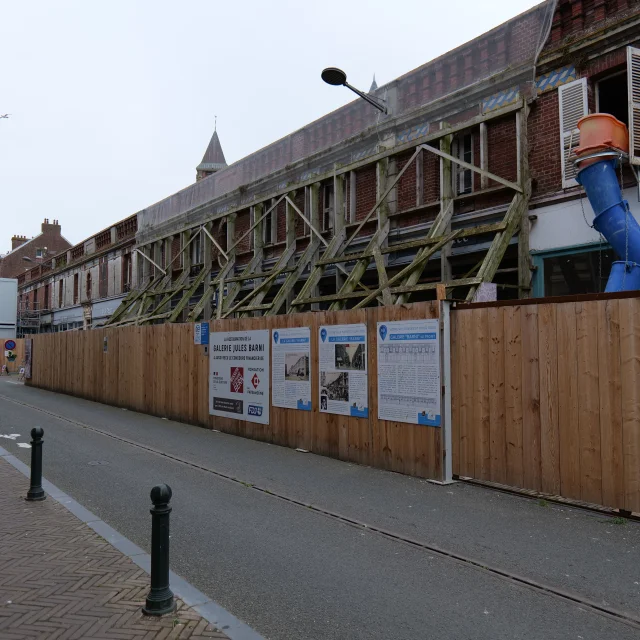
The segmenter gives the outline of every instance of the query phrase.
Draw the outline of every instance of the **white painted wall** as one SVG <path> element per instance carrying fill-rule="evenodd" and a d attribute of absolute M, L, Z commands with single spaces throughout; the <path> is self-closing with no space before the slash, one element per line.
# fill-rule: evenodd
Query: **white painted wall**
<path fill-rule="evenodd" d="M 532 223 L 530 237 L 530 249 L 534 251 L 551 250 L 591 243 L 599 243 L 600 235 L 586 224 L 583 216 L 580 199 L 572 201 L 534 209 L 530 213 L 538 216 L 537 220 Z M 623 196 L 629 203 L 632 214 L 640 223 L 640 206 L 637 188 L 625 189 Z M 584 195 L 582 202 L 585 217 L 589 224 L 593 224 L 594 214 L 588 199 Z"/>

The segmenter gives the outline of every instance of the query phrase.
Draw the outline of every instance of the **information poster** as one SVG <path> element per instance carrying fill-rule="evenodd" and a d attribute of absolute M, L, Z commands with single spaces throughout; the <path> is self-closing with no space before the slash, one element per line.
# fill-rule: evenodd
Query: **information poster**
<path fill-rule="evenodd" d="M 366 324 L 351 324 L 346 325 L 320 326 L 319 331 L 320 411 L 357 417 L 368 417 L 367 337 Z"/>
<path fill-rule="evenodd" d="M 441 399 L 440 374 L 439 324 L 438 319 L 389 322 L 378 322 L 377 346 L 378 350 L 378 419 L 441 427 L 440 397 Z"/>
<path fill-rule="evenodd" d="M 210 336 L 210 378 L 209 382 L 210 404 L 210 414 L 265 424 L 269 423 L 269 330 L 254 330 L 256 331 L 213 332 Z"/>
<path fill-rule="evenodd" d="M 311 411 L 310 351 L 310 327 L 300 328 L 280 328 L 272 331 L 272 402 L 274 406 L 300 410 Z"/>

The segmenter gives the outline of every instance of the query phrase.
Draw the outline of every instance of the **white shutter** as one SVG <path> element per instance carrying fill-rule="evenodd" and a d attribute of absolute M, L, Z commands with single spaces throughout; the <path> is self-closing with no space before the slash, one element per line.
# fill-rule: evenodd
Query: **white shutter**
<path fill-rule="evenodd" d="M 627 75 L 629 123 L 629 157 L 632 164 L 640 164 L 640 50 L 632 47 L 627 47 Z"/>
<path fill-rule="evenodd" d="M 579 132 L 577 128 L 578 121 L 588 113 L 588 106 L 586 78 L 582 78 L 559 87 L 559 108 L 562 178 L 562 187 L 566 188 L 578 185 L 575 179 L 576 171 L 573 162 L 575 158 L 575 150 L 579 145 Z"/>

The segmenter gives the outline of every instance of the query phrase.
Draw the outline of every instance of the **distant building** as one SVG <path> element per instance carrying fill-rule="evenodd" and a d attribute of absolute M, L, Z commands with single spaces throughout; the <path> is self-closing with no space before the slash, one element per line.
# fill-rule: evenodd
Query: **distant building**
<path fill-rule="evenodd" d="M 12 248 L 10 252 L 0 257 L 0 277 L 7 278 L 16 278 L 30 268 L 47 261 L 54 255 L 71 247 L 71 243 L 61 235 L 61 226 L 57 219 L 50 223 L 48 218 L 45 218 L 41 226 L 41 233 L 29 240 L 25 236 L 15 235 L 11 238 Z"/>
<path fill-rule="evenodd" d="M 68 249 L 58 253 L 18 276 L 18 337 L 34 333 L 45 333 L 77 329 L 87 329 L 101 326 L 116 309 L 133 285 L 133 251 L 137 226 L 137 216 L 133 215 L 72 246 L 68 244 Z"/>

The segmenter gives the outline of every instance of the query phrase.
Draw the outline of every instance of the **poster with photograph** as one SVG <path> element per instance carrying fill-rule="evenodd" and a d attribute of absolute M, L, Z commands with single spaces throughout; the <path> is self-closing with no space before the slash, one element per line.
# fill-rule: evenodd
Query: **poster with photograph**
<path fill-rule="evenodd" d="M 440 371 L 439 322 L 435 319 L 406 321 L 378 322 L 377 327 L 378 373 L 378 419 L 405 422 L 440 427 L 441 423 L 440 401 L 441 397 Z"/>
<path fill-rule="evenodd" d="M 321 326 L 319 330 L 320 411 L 358 417 L 368 417 L 367 332 L 365 323 L 345 325 Z"/>
<path fill-rule="evenodd" d="M 310 328 L 306 327 L 290 328 L 273 329 L 272 334 L 272 404 L 279 407 L 311 411 L 310 349 Z"/>
<path fill-rule="evenodd" d="M 210 333 L 210 375 L 209 380 L 210 414 L 265 424 L 269 423 L 269 330 L 255 330 L 253 331 L 216 332 Z"/>

